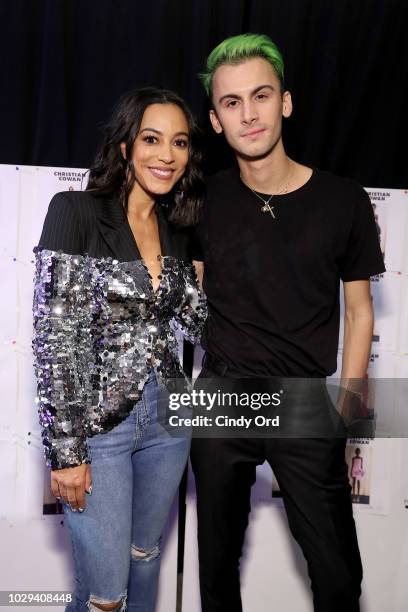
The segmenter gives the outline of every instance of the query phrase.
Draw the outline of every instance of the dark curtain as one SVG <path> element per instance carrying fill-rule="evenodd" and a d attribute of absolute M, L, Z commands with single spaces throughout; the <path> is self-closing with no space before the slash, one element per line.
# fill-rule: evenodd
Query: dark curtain
<path fill-rule="evenodd" d="M 367 186 L 406 187 L 405 150 L 407 131 L 405 100 L 408 60 L 407 29 L 408 3 L 404 0 L 149 0 L 2 0 L 0 5 L 2 77 L 0 163 L 84 167 L 90 166 L 101 137 L 100 128 L 107 119 L 117 98 L 126 90 L 143 85 L 157 85 L 173 88 L 185 97 L 206 128 L 207 170 L 211 171 L 231 163 L 232 157 L 221 137 L 212 134 L 207 119 L 207 103 L 196 75 L 202 69 L 207 53 L 225 37 L 247 31 L 267 33 L 280 47 L 286 60 L 286 83 L 294 98 L 294 115 L 285 122 L 284 133 L 287 152 L 296 160 L 354 178 Z"/>

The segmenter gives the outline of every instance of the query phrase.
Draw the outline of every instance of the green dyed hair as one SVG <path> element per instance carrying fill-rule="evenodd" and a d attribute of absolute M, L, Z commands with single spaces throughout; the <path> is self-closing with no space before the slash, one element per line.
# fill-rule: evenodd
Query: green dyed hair
<path fill-rule="evenodd" d="M 214 73 L 218 67 L 224 64 L 238 64 L 248 59 L 256 57 L 261 57 L 267 60 L 275 70 L 280 82 L 282 92 L 284 88 L 284 63 L 282 55 L 275 43 L 266 35 L 258 34 L 246 33 L 225 39 L 216 47 L 212 51 L 208 57 L 205 71 L 198 75 L 208 96 L 211 97 L 212 93 L 212 81 Z"/>

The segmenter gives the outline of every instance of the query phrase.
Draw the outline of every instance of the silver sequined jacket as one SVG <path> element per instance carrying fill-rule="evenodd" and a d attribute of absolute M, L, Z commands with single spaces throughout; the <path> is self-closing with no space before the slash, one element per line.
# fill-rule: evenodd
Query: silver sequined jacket
<path fill-rule="evenodd" d="M 150 368 L 154 367 L 161 380 L 170 389 L 173 380 L 186 380 L 179 361 L 176 331 L 180 329 L 193 344 L 199 341 L 206 314 L 205 298 L 199 288 L 193 264 L 170 255 L 162 255 L 162 270 L 158 290 L 154 291 L 148 270 L 141 259 L 126 262 L 111 258 L 69 254 L 40 247 L 34 249 L 36 260 L 34 299 L 34 335 L 33 339 L 34 363 L 38 386 L 38 407 L 47 464 L 54 470 L 90 462 L 86 441 L 87 437 L 110 430 L 127 416 L 140 396 Z"/>

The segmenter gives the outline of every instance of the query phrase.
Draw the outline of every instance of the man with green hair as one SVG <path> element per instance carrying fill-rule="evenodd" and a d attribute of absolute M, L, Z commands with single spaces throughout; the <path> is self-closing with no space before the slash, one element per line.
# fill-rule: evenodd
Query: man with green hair
<path fill-rule="evenodd" d="M 371 346 L 373 316 L 369 277 L 385 271 L 369 196 L 358 183 L 296 162 L 286 155 L 282 139 L 282 121 L 292 115 L 292 95 L 284 88 L 284 63 L 277 46 L 265 35 L 246 34 L 226 39 L 210 53 L 201 81 L 211 100 L 210 121 L 217 135 L 223 133 L 236 158 L 236 166 L 210 177 L 207 186 L 207 202 L 198 231 L 201 253 L 195 258 L 204 262 L 204 288 L 208 298 L 209 314 L 203 338 L 205 357 L 201 377 L 269 378 L 280 383 L 297 402 L 306 420 L 328 402 L 324 386 L 314 384 L 336 372 L 339 328 L 339 280 L 344 283 L 345 323 L 342 380 L 362 379 L 366 372 Z M 353 516 L 345 455 L 345 437 L 306 435 L 287 437 L 193 439 L 192 464 L 196 480 L 202 612 L 242 612 L 238 566 L 250 509 L 250 489 L 256 478 L 256 466 L 268 460 L 280 485 L 290 527 L 307 561 L 316 612 L 358 612 L 362 570 Z M 299 381 L 293 389 L 284 385 L 288 379 Z"/>

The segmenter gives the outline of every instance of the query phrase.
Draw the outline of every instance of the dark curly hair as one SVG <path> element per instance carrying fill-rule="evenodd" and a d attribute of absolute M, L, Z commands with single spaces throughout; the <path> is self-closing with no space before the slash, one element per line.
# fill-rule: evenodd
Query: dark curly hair
<path fill-rule="evenodd" d="M 152 104 L 175 104 L 182 110 L 187 120 L 189 131 L 189 157 L 185 173 L 168 194 L 157 197 L 157 202 L 165 208 L 170 221 L 181 226 L 189 226 L 197 223 L 204 196 L 204 182 L 202 170 L 202 133 L 191 111 L 183 99 L 173 91 L 150 87 L 132 90 L 120 98 L 109 121 L 104 128 L 104 139 L 90 170 L 87 190 L 96 190 L 102 193 L 116 194 L 121 200 L 126 210 L 128 197 L 136 180 L 135 171 L 132 159 L 133 144 L 139 131 L 145 110 Z M 126 143 L 126 159 L 121 155 L 120 143 Z"/>

